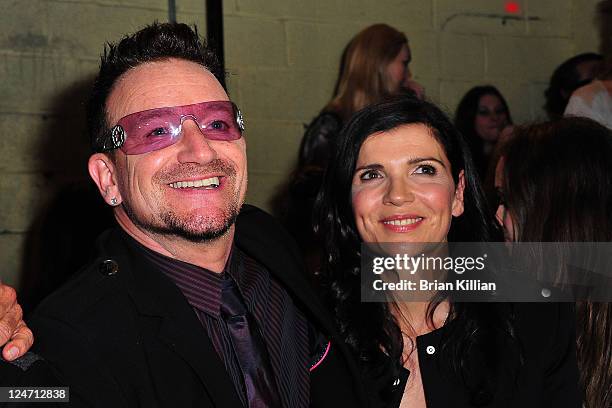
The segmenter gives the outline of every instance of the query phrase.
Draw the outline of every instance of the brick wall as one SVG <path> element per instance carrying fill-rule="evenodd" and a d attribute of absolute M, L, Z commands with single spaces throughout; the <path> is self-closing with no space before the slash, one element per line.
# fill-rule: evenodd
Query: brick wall
<path fill-rule="evenodd" d="M 373 23 L 385 22 L 406 33 L 413 53 L 412 71 L 418 81 L 425 85 L 427 96 L 452 114 L 459 100 L 467 90 L 476 85 L 490 83 L 498 87 L 508 100 L 515 123 L 545 119 L 543 93 L 554 68 L 565 59 L 579 52 L 596 51 L 598 40 L 593 24 L 593 13 L 596 0 L 518 0 L 522 14 L 540 20 L 504 20 L 494 17 L 472 16 L 468 14 L 504 14 L 504 0 L 389 0 L 376 2 L 367 0 L 311 1 L 289 0 L 236 0 L 225 3 L 226 27 L 227 67 L 230 73 L 229 87 L 233 97 L 242 107 L 247 120 L 250 176 L 249 201 L 269 209 L 269 198 L 291 170 L 303 132 L 303 126 L 313 118 L 330 98 L 337 75 L 341 52 L 349 40 L 361 29 Z"/>
<path fill-rule="evenodd" d="M 507 21 L 503 25 L 501 19 L 464 15 L 460 13 L 503 14 L 503 1 L 493 0 L 228 0 L 224 2 L 226 61 L 230 94 L 246 115 L 250 174 L 248 201 L 267 208 L 270 196 L 290 171 L 304 127 L 331 97 L 341 52 L 351 37 L 371 23 L 385 22 L 405 32 L 409 39 L 413 55 L 412 70 L 418 81 L 425 85 L 428 96 L 452 112 L 463 93 L 476 84 L 491 83 L 499 87 L 508 100 L 515 120 L 521 122 L 542 118 L 543 92 L 553 68 L 566 58 L 579 52 L 597 50 L 597 38 L 592 22 L 595 0 L 519 0 L 523 14 L 541 19 L 537 21 Z M 25 255 L 23 249 L 27 234 L 60 184 L 85 176 L 86 147 L 84 143 L 82 99 L 96 70 L 102 45 L 155 19 L 167 20 L 167 0 L 0 0 L 0 76 L 0 128 L 4 130 L 0 138 L 0 278 L 16 285 Z M 201 32 L 205 32 L 205 0 L 176 0 L 178 21 L 198 24 Z"/>
<path fill-rule="evenodd" d="M 49 200 L 65 182 L 87 177 L 86 170 L 87 147 L 84 131 L 83 99 L 98 68 L 99 56 L 105 41 L 114 40 L 156 19 L 167 21 L 167 0 L 0 0 L 0 94 L 0 128 L 4 130 L 0 136 L 0 279 L 13 284 L 18 284 L 18 276 L 28 255 L 23 250 L 29 231 L 42 215 Z M 182 21 L 195 23 L 205 28 L 204 2 L 195 0 L 177 0 L 177 18 Z"/>

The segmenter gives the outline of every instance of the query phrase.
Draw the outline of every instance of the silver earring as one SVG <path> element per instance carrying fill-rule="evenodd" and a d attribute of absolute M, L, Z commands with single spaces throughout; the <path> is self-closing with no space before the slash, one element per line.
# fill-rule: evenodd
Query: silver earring
<path fill-rule="evenodd" d="M 116 206 L 118 202 L 116 198 L 114 196 L 112 199 L 111 197 L 110 203 L 112 206 Z"/>

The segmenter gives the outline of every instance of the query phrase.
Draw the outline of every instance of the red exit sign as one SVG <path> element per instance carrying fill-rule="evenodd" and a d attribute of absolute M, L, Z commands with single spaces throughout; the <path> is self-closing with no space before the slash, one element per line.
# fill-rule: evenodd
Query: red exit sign
<path fill-rule="evenodd" d="M 520 12 L 520 3 L 513 1 L 509 1 L 505 3 L 505 11 L 510 14 L 519 14 Z"/>

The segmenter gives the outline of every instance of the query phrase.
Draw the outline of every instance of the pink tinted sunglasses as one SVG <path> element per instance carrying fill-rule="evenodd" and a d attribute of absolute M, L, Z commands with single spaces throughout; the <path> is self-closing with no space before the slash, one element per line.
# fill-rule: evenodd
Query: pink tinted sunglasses
<path fill-rule="evenodd" d="M 241 112 L 232 101 L 211 101 L 181 106 L 156 108 L 130 114 L 121 118 L 113 128 L 95 141 L 94 148 L 97 152 L 104 152 L 120 148 L 125 154 L 134 155 L 146 153 L 164 148 L 178 142 L 182 133 L 182 125 L 185 120 L 192 120 L 197 124 L 205 138 L 211 140 L 229 141 L 241 139 L 244 128 L 244 123 Z"/>

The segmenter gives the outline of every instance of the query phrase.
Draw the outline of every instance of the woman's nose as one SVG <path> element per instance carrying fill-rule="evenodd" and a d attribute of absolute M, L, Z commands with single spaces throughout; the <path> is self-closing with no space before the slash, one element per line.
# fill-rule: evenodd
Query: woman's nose
<path fill-rule="evenodd" d="M 404 180 L 390 180 L 384 199 L 384 203 L 389 205 L 400 206 L 408 202 L 412 202 L 414 199 L 414 194 L 408 182 Z"/>

